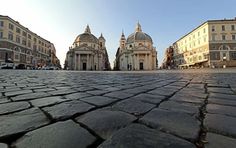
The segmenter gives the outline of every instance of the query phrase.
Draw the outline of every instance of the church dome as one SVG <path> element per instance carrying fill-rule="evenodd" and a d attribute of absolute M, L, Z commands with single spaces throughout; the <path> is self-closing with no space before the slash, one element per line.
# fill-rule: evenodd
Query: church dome
<path fill-rule="evenodd" d="M 135 32 L 128 36 L 127 41 L 127 43 L 132 43 L 138 41 L 144 41 L 153 43 L 152 42 L 152 38 L 147 34 L 143 32 L 142 33 L 141 25 L 138 23 L 136 27 L 136 28 Z"/>
<path fill-rule="evenodd" d="M 97 43 L 98 43 L 98 39 L 92 34 L 91 33 L 89 26 L 87 26 L 84 33 L 81 34 L 77 36 L 74 42 L 74 43 L 81 42 Z"/>

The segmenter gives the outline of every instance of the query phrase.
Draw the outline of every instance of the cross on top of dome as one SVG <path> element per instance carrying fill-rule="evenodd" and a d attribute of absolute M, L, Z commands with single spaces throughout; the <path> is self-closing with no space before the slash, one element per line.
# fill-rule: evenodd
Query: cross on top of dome
<path fill-rule="evenodd" d="M 92 34 L 91 33 L 89 25 L 87 25 L 85 30 L 85 34 L 86 33 Z"/>
<path fill-rule="evenodd" d="M 141 25 L 139 24 L 139 20 L 136 26 L 136 32 L 142 32 Z"/>

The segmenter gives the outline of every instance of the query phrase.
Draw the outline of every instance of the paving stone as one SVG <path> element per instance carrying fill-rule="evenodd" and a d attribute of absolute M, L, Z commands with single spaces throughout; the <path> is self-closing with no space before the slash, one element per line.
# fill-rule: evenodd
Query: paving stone
<path fill-rule="evenodd" d="M 44 127 L 28 133 L 18 140 L 17 141 L 14 145 L 17 148 L 68 148 L 85 148 L 92 144 L 96 139 L 95 137 L 91 135 L 88 131 L 84 129 L 77 124 L 70 120 L 62 122 L 60 122 Z"/>
<path fill-rule="evenodd" d="M 236 117 L 236 107 L 227 106 L 214 104 L 207 104 L 207 107 L 206 108 L 208 113 L 220 114 L 225 115 Z"/>
<path fill-rule="evenodd" d="M 208 94 L 205 93 L 205 90 L 201 91 L 193 90 L 189 90 L 183 89 L 179 91 L 176 95 L 180 96 L 184 96 L 195 97 L 204 99 L 207 98 Z"/>
<path fill-rule="evenodd" d="M 11 88 L 3 89 L 0 91 L 1 93 L 3 92 L 7 93 L 5 92 L 10 92 L 19 91 L 23 89 L 16 87 L 18 88 Z"/>
<path fill-rule="evenodd" d="M 52 97 L 47 97 L 39 99 L 32 100 L 30 101 L 33 106 L 42 107 L 56 104 L 66 101 L 65 99 L 61 99 L 63 98 L 59 96 L 54 96 Z"/>
<path fill-rule="evenodd" d="M 208 132 L 206 138 L 206 140 L 209 142 L 205 144 L 205 148 L 232 148 L 236 146 L 236 139 L 228 137 L 221 135 L 216 134 Z"/>
<path fill-rule="evenodd" d="M 76 93 L 75 93 L 63 96 L 67 99 L 72 100 L 78 100 L 85 97 L 90 97 L 91 95 L 86 93 L 80 92 Z"/>
<path fill-rule="evenodd" d="M 188 114 L 181 112 L 177 112 L 160 109 L 153 109 L 151 112 L 147 113 L 144 117 L 140 119 L 140 122 L 145 124 L 150 127 L 160 129 L 178 136 L 189 140 L 194 141 L 197 139 L 199 131 L 200 131 L 200 122 L 196 119 Z"/>
<path fill-rule="evenodd" d="M 40 127 L 45 125 L 49 123 L 49 121 L 42 111 L 41 111 L 37 108 L 34 108 L 30 109 L 19 112 L 12 114 L 1 116 L 0 117 L 0 139 L 1 139 L 18 134 L 19 133 L 23 133 Z"/>
<path fill-rule="evenodd" d="M 33 93 L 32 90 L 19 90 L 17 91 L 6 92 L 5 95 L 5 96 L 9 96 L 9 97 L 23 94 Z"/>
<path fill-rule="evenodd" d="M 116 101 L 115 99 L 110 98 L 102 96 L 91 96 L 93 97 L 88 97 L 80 99 L 81 100 L 85 102 L 90 103 L 97 106 L 104 106 Z"/>
<path fill-rule="evenodd" d="M 70 89 L 61 89 L 57 90 L 48 92 L 49 94 L 54 95 L 64 95 L 74 93 L 77 91 Z"/>
<path fill-rule="evenodd" d="M 53 88 L 41 88 L 39 89 L 34 89 L 34 92 L 46 92 L 55 91 L 55 89 Z"/>
<path fill-rule="evenodd" d="M 88 91 L 86 92 L 92 95 L 95 95 L 100 96 L 104 94 L 109 92 L 110 91 L 100 90 L 91 90 L 93 91 Z"/>
<path fill-rule="evenodd" d="M 8 148 L 8 145 L 3 143 L 0 143 L 0 148 Z"/>
<path fill-rule="evenodd" d="M 33 93 L 20 95 L 13 97 L 10 98 L 14 101 L 16 101 L 31 100 L 39 98 L 41 98 L 45 97 L 50 96 L 50 94 L 43 92 L 39 92 L 37 93 Z"/>
<path fill-rule="evenodd" d="M 158 95 L 146 94 L 140 94 L 138 95 L 137 95 L 131 98 L 131 99 L 138 100 L 142 101 L 142 102 L 154 104 L 158 104 L 167 97 Z"/>
<path fill-rule="evenodd" d="M 162 88 L 159 88 L 155 89 L 151 91 L 147 92 L 148 93 L 152 94 L 157 95 L 167 96 L 168 97 L 172 95 L 176 92 L 177 92 L 177 90 L 167 89 L 169 90 Z"/>
<path fill-rule="evenodd" d="M 236 122 L 236 118 L 228 116 L 216 114 L 207 114 L 204 121 L 204 125 L 207 129 L 208 131 L 224 135 L 229 136 L 236 138 L 236 127 L 235 129 Z"/>
<path fill-rule="evenodd" d="M 0 115 L 7 114 L 14 112 L 19 111 L 26 109 L 30 107 L 30 104 L 27 102 L 12 102 L 10 103 L 0 104 Z"/>
<path fill-rule="evenodd" d="M 236 102 L 236 95 L 223 94 L 215 93 L 210 93 L 209 96 L 210 100 L 211 98 L 216 99 L 224 99 L 235 100 Z"/>
<path fill-rule="evenodd" d="M 134 95 L 133 94 L 121 91 L 117 91 L 109 93 L 108 93 L 103 96 L 105 96 L 118 99 L 125 99 L 130 97 Z"/>
<path fill-rule="evenodd" d="M 186 105 L 188 104 L 172 101 L 166 101 L 162 103 L 161 103 L 159 107 L 159 108 L 164 109 L 165 109 L 178 112 L 184 112 L 192 115 L 197 114 L 199 113 L 199 109 L 200 108 L 189 105 Z"/>
<path fill-rule="evenodd" d="M 104 139 L 105 139 L 109 138 L 112 134 L 121 128 L 122 128 L 126 126 L 135 120 L 136 120 L 136 117 L 126 113 L 118 111 L 99 110 L 98 111 L 94 111 L 86 114 L 80 117 L 76 118 L 77 121 L 85 125 L 90 129 L 96 133 L 98 135 Z"/>
<path fill-rule="evenodd" d="M 149 111 L 153 108 L 155 107 L 155 105 L 147 103 L 142 102 L 137 100 L 130 99 L 126 99 L 128 100 L 121 101 L 113 105 L 113 108 L 117 110 L 123 111 L 131 114 L 138 115 L 143 114 Z"/>
<path fill-rule="evenodd" d="M 235 100 L 226 99 L 222 99 L 208 98 L 208 103 L 213 104 L 225 105 L 230 106 L 235 106 L 236 108 L 236 100 L 234 101 Z"/>
<path fill-rule="evenodd" d="M 133 124 L 129 126 L 120 130 L 114 134 L 107 140 L 100 145 L 99 148 L 158 148 L 195 148 L 195 146 L 191 143 L 182 139 L 181 139 L 169 134 L 163 133 L 159 131 L 148 128 L 143 125 L 137 124 Z"/>
<path fill-rule="evenodd" d="M 11 101 L 10 100 L 4 97 L 0 97 L 0 104 L 6 103 Z"/>
<path fill-rule="evenodd" d="M 212 87 L 208 87 L 207 90 L 209 92 L 219 93 L 226 94 L 236 94 L 229 88 L 224 88 Z"/>
<path fill-rule="evenodd" d="M 53 118 L 53 119 L 58 120 L 63 120 L 72 117 L 72 116 L 86 112 L 95 107 L 84 102 L 80 101 L 73 100 L 73 101 L 66 102 L 56 105 L 49 107 L 47 107 L 43 108 L 43 110 L 50 114 Z"/>
<path fill-rule="evenodd" d="M 184 95 L 186 96 L 182 95 L 178 95 L 178 93 L 176 94 L 170 98 L 171 101 L 175 101 L 182 102 L 190 103 L 203 104 L 205 100 L 201 98 L 192 96 Z"/>
<path fill-rule="evenodd" d="M 224 88 L 229 88 L 229 85 L 227 84 L 223 84 L 211 83 L 212 84 L 207 84 L 207 87 L 211 87 Z"/>

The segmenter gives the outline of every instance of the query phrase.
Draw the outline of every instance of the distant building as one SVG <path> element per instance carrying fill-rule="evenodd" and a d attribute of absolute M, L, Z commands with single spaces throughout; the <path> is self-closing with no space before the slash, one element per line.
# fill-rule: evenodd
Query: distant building
<path fill-rule="evenodd" d="M 23 26 L 18 22 L 7 16 L 4 16 L 0 15 L 0 64 L 3 63 L 11 61 L 14 62 L 16 66 L 21 64 L 22 65 L 26 67 L 33 67 L 52 66 L 56 66 L 60 67 L 60 62 L 56 56 L 56 50 L 53 44 L 49 41 L 39 36 L 27 28 Z"/>
<path fill-rule="evenodd" d="M 105 39 L 102 34 L 99 38 L 95 37 L 91 32 L 89 26 L 87 26 L 84 33 L 78 35 L 73 44 L 69 49 L 69 51 L 67 52 L 65 64 L 65 69 L 72 70 L 110 70 L 110 65 L 106 48 L 105 43 Z"/>
<path fill-rule="evenodd" d="M 116 59 L 114 63 L 114 69 L 117 70 L 156 70 L 157 66 L 157 52 L 155 47 L 153 47 L 153 42 L 151 37 L 147 34 L 143 32 L 142 33 L 141 25 L 138 23 L 136 27 L 135 32 L 128 36 L 127 41 L 123 32 L 122 33 L 120 40 L 120 45 L 116 53 Z"/>
<path fill-rule="evenodd" d="M 174 61 L 173 57 L 174 53 L 174 50 L 172 46 L 171 46 L 167 48 L 165 52 L 164 61 L 163 59 L 162 67 L 160 68 L 166 69 L 170 69 L 174 68 Z"/>
<path fill-rule="evenodd" d="M 177 41 L 173 44 L 174 52 L 174 62 L 175 66 L 180 68 L 189 67 L 221 67 L 228 66 L 226 67 L 236 66 L 236 18 L 234 19 L 214 20 L 210 20 L 205 22 L 196 28 L 192 31 L 182 37 Z"/>

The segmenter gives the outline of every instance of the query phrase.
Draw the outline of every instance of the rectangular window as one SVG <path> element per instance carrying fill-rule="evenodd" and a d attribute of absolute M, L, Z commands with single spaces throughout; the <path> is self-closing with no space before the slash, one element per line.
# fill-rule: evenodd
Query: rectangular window
<path fill-rule="evenodd" d="M 34 42 L 37 42 L 37 40 L 38 39 L 34 38 Z"/>
<path fill-rule="evenodd" d="M 224 35 L 222 35 L 222 40 L 226 40 L 226 36 Z"/>
<path fill-rule="evenodd" d="M 9 29 L 14 30 L 14 25 L 10 23 L 9 24 Z"/>
<path fill-rule="evenodd" d="M 24 31 L 23 30 L 22 34 L 25 38 L 27 35 L 28 34 Z"/>
<path fill-rule="evenodd" d="M 3 38 L 3 32 L 0 32 L 0 38 Z"/>
<path fill-rule="evenodd" d="M 212 26 L 212 32 L 216 31 L 215 30 L 215 26 Z"/>
<path fill-rule="evenodd" d="M 212 41 L 215 41 L 216 39 L 216 35 L 214 34 L 212 34 Z"/>
<path fill-rule="evenodd" d="M 200 36 L 200 32 L 198 32 L 198 36 Z"/>
<path fill-rule="evenodd" d="M 232 40 L 235 40 L 236 39 L 234 34 L 233 36 L 232 34 Z"/>
<path fill-rule="evenodd" d="M 20 43 L 20 37 L 18 36 L 16 36 L 16 42 L 19 43 Z"/>
<path fill-rule="evenodd" d="M 9 32 L 8 37 L 8 39 L 13 41 L 13 33 Z"/>
<path fill-rule="evenodd" d="M 206 29 L 204 27 L 203 32 L 204 33 L 206 33 Z"/>
<path fill-rule="evenodd" d="M 230 52 L 230 59 L 232 60 L 236 60 L 236 52 Z"/>
<path fill-rule="evenodd" d="M 28 41 L 28 47 L 31 48 L 31 43 L 32 42 Z"/>
<path fill-rule="evenodd" d="M 15 60 L 19 60 L 19 54 L 15 54 Z"/>
<path fill-rule="evenodd" d="M 235 30 L 235 26 L 233 25 L 231 25 L 231 30 L 234 31 Z"/>
<path fill-rule="evenodd" d="M 24 38 L 22 41 L 22 44 L 26 46 L 26 40 Z"/>
<path fill-rule="evenodd" d="M 0 21 L 0 27 L 3 27 L 4 26 L 4 22 L 2 21 Z"/>
<path fill-rule="evenodd" d="M 222 25 L 222 31 L 225 31 L 225 27 L 226 26 Z"/>
<path fill-rule="evenodd" d="M 20 28 L 16 28 L 16 32 L 20 34 L 21 32 Z"/>

